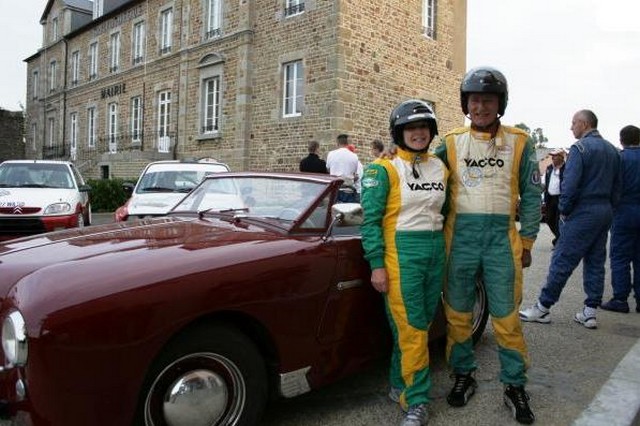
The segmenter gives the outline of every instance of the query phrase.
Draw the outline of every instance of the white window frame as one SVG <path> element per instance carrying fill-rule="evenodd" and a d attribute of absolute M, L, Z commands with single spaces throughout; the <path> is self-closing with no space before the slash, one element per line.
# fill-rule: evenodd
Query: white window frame
<path fill-rule="evenodd" d="M 73 51 L 71 57 L 71 85 L 75 87 L 78 83 L 79 79 L 79 72 L 80 62 L 79 51 Z"/>
<path fill-rule="evenodd" d="M 56 139 L 55 136 L 55 118 L 49 116 L 48 121 L 48 130 L 49 130 L 48 134 L 48 138 L 47 143 L 48 141 L 48 147 L 53 147 Z"/>
<path fill-rule="evenodd" d="M 206 27 L 205 38 L 210 39 L 218 37 L 221 35 L 222 19 L 222 0 L 207 0 L 207 6 Z"/>
<path fill-rule="evenodd" d="M 134 23 L 133 27 L 132 46 L 132 64 L 135 65 L 142 63 L 144 60 L 146 36 L 145 31 L 145 21 L 141 21 Z"/>
<path fill-rule="evenodd" d="M 131 122 L 131 142 L 139 144 L 142 139 L 143 108 L 142 107 L 142 96 L 131 97 L 131 110 L 130 114 Z"/>
<path fill-rule="evenodd" d="M 89 47 L 89 80 L 97 79 L 98 73 L 98 41 L 91 43 Z"/>
<path fill-rule="evenodd" d="M 423 32 L 422 30 L 424 36 L 435 40 L 436 36 L 436 4 L 437 0 L 423 0 L 423 8 L 422 21 Z"/>
<path fill-rule="evenodd" d="M 305 0 L 285 0 L 285 8 L 284 13 L 285 17 L 289 17 L 301 14 L 305 11 Z"/>
<path fill-rule="evenodd" d="M 58 61 L 54 60 L 50 62 L 49 69 L 49 91 L 52 92 L 56 90 L 57 88 L 57 62 Z"/>
<path fill-rule="evenodd" d="M 301 116 L 304 105 L 304 73 L 302 60 L 297 60 L 283 64 L 283 117 L 294 117 Z"/>
<path fill-rule="evenodd" d="M 171 91 L 167 90 L 158 93 L 158 114 L 157 118 L 158 152 L 168 153 L 170 149 L 170 139 L 169 132 L 171 121 Z"/>
<path fill-rule="evenodd" d="M 173 18 L 173 8 L 169 8 L 160 12 L 160 23 L 159 27 L 160 31 L 160 55 L 165 54 L 170 52 L 172 47 L 172 40 Z"/>
<path fill-rule="evenodd" d="M 34 122 L 31 124 L 31 128 L 32 146 L 32 150 L 34 151 L 36 150 L 37 142 L 36 144 L 37 134 L 37 124 L 38 123 Z"/>
<path fill-rule="evenodd" d="M 116 102 L 112 102 L 107 105 L 107 131 L 109 151 L 111 153 L 116 153 L 117 151 L 118 122 L 118 106 Z"/>
<path fill-rule="evenodd" d="M 55 42 L 58 38 L 58 32 L 59 28 L 58 23 L 58 19 L 59 18 L 56 17 L 52 18 L 52 41 Z"/>
<path fill-rule="evenodd" d="M 120 32 L 115 32 L 110 35 L 110 72 L 114 73 L 118 71 L 120 63 Z"/>
<path fill-rule="evenodd" d="M 104 8 L 104 4 L 103 0 L 93 0 L 93 18 L 94 20 L 98 18 L 103 15 Z"/>
<path fill-rule="evenodd" d="M 38 90 L 39 92 L 39 70 L 35 70 L 33 71 L 32 92 L 32 99 L 38 99 L 39 95 Z"/>
<path fill-rule="evenodd" d="M 218 133 L 220 129 L 221 95 L 221 77 L 217 75 L 202 80 L 202 113 L 201 134 L 209 135 Z"/>
<path fill-rule="evenodd" d="M 70 132 L 69 136 L 70 142 L 70 154 L 74 161 L 77 153 L 77 143 L 78 121 L 77 112 L 70 113 Z"/>
<path fill-rule="evenodd" d="M 94 106 L 87 108 L 87 146 L 90 148 L 94 148 L 96 144 L 96 125 L 97 121 L 96 108 Z"/>

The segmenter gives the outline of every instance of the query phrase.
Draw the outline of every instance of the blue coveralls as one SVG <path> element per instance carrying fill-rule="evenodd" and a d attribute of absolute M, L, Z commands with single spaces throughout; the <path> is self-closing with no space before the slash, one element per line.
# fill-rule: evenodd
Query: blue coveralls
<path fill-rule="evenodd" d="M 613 293 L 614 299 L 626 302 L 633 287 L 636 304 L 640 307 L 640 146 L 627 146 L 621 153 L 621 193 L 620 202 L 615 211 L 611 232 L 611 246 L 610 259 Z M 631 275 L 631 265 L 633 265 L 633 281 Z"/>
<path fill-rule="evenodd" d="M 559 209 L 561 215 L 560 236 L 553 252 L 546 282 L 539 298 L 539 303 L 548 308 L 557 302 L 568 279 L 581 260 L 583 261 L 583 287 L 587 296 L 584 303 L 588 307 L 596 308 L 601 304 L 604 286 L 607 237 L 613 216 L 613 207 L 617 204 L 620 194 L 620 156 L 617 149 L 602 137 L 597 130 L 592 130 L 571 146 L 561 186 Z"/>

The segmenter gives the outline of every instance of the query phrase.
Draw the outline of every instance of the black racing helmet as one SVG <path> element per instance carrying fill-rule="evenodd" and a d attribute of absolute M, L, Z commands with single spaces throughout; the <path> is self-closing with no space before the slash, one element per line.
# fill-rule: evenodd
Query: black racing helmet
<path fill-rule="evenodd" d="M 426 121 L 430 130 L 430 142 L 438 132 L 436 118 L 432 108 L 426 102 L 421 100 L 411 99 L 398 104 L 393 110 L 390 116 L 390 134 L 394 143 L 404 149 L 415 151 L 404 144 L 403 130 L 404 126 L 409 123 L 421 121 Z M 425 151 L 429 148 L 427 147 Z"/>
<path fill-rule="evenodd" d="M 501 72 L 494 68 L 490 67 L 476 67 L 467 72 L 461 84 L 460 91 L 460 97 L 463 114 L 468 115 L 468 95 L 472 93 L 496 93 L 499 97 L 499 108 L 498 112 L 499 116 L 503 116 L 506 109 L 508 98 L 508 88 L 506 78 Z"/>

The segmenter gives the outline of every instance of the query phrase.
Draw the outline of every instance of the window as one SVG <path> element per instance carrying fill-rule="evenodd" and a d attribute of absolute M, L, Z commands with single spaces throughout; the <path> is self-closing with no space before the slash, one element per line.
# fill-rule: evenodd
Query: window
<path fill-rule="evenodd" d="M 37 140 L 37 122 L 36 124 L 35 122 L 31 124 L 31 134 L 32 150 L 34 151 L 36 150 Z"/>
<path fill-rule="evenodd" d="M 110 153 L 114 153 L 117 152 L 117 131 L 118 127 L 117 118 L 117 103 L 108 103 L 108 110 L 107 129 L 109 149 Z"/>
<path fill-rule="evenodd" d="M 95 107 L 89 107 L 87 111 L 87 146 L 91 148 L 95 147 L 96 137 L 96 111 Z"/>
<path fill-rule="evenodd" d="M 76 155 L 77 149 L 77 132 L 78 126 L 77 113 L 73 112 L 70 116 L 70 136 L 69 134 L 70 142 L 70 149 L 72 157 Z"/>
<path fill-rule="evenodd" d="M 93 79 L 97 78 L 98 68 L 98 44 L 99 43 L 95 42 L 90 44 L 89 51 L 89 80 L 93 80 Z"/>
<path fill-rule="evenodd" d="M 219 37 L 221 33 L 222 7 L 221 9 L 222 0 L 208 0 L 207 5 L 207 25 L 206 29 L 205 38 L 208 39 Z"/>
<path fill-rule="evenodd" d="M 58 19 L 57 17 L 52 19 L 52 31 L 51 35 L 52 37 L 52 41 L 56 41 L 58 38 Z"/>
<path fill-rule="evenodd" d="M 98 18 L 103 15 L 103 9 L 104 3 L 103 5 L 103 0 L 93 0 L 93 18 L 94 20 Z"/>
<path fill-rule="evenodd" d="M 170 124 L 171 96 L 171 91 L 164 91 L 159 93 L 158 102 L 158 152 L 169 152 L 170 144 L 169 132 Z"/>
<path fill-rule="evenodd" d="M 139 22 L 134 25 L 133 30 L 132 62 L 134 66 L 135 65 L 142 63 L 144 59 L 145 35 L 145 29 L 144 22 Z"/>
<path fill-rule="evenodd" d="M 120 59 L 120 34 L 121 33 L 117 32 L 110 35 L 110 72 L 113 73 L 118 71 Z"/>
<path fill-rule="evenodd" d="M 33 71 L 32 92 L 32 99 L 37 99 L 39 95 L 38 90 L 39 92 L 39 73 L 38 69 Z"/>
<path fill-rule="evenodd" d="M 142 136 L 142 98 L 139 96 L 131 98 L 131 137 L 132 143 L 140 143 Z"/>
<path fill-rule="evenodd" d="M 288 17 L 302 13 L 305 9 L 305 4 L 303 0 L 286 0 L 285 7 L 284 15 Z"/>
<path fill-rule="evenodd" d="M 430 38 L 435 39 L 436 37 L 435 27 L 436 21 L 436 0 L 423 0 L 423 35 Z"/>
<path fill-rule="evenodd" d="M 72 54 L 71 59 L 71 85 L 75 87 L 78 83 L 79 77 L 79 52 L 75 50 Z"/>
<path fill-rule="evenodd" d="M 161 12 L 160 23 L 160 54 L 164 54 L 171 51 L 172 43 L 172 21 L 173 9 L 168 9 Z"/>
<path fill-rule="evenodd" d="M 285 117 L 298 116 L 302 114 L 303 102 L 304 97 L 303 76 L 302 61 L 298 60 L 284 65 L 283 100 L 283 116 Z"/>
<path fill-rule="evenodd" d="M 50 64 L 49 86 L 49 91 L 52 92 L 56 90 L 57 86 L 57 62 L 53 60 Z"/>
<path fill-rule="evenodd" d="M 48 131 L 49 129 L 48 136 L 48 142 L 47 146 L 49 147 L 53 147 L 55 142 L 55 119 L 51 117 L 48 120 Z"/>
<path fill-rule="evenodd" d="M 203 111 L 202 118 L 203 120 L 201 133 L 206 134 L 215 133 L 219 131 L 220 105 L 220 76 L 206 79 L 203 83 Z"/>

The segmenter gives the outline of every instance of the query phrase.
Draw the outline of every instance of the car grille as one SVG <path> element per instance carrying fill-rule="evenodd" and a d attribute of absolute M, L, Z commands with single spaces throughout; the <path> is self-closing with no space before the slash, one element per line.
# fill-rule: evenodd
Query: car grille
<path fill-rule="evenodd" d="M 22 214 L 24 215 L 29 214 L 33 214 L 37 213 L 42 209 L 39 207 L 0 207 L 0 214 L 18 215 Z"/>
<path fill-rule="evenodd" d="M 38 234 L 46 231 L 42 222 L 39 218 L 23 218 L 19 217 L 5 218 L 0 218 L 0 238 L 7 237 L 18 238 L 16 237 Z"/>

